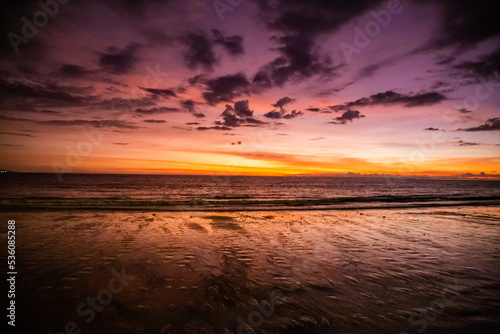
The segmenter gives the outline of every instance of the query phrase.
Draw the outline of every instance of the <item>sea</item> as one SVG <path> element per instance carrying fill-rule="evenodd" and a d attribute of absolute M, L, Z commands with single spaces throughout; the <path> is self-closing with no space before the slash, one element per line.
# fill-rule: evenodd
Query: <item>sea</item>
<path fill-rule="evenodd" d="M 194 211 L 286 210 L 396 208 L 475 205 L 500 205 L 500 180 L 423 178 L 415 178 L 396 176 L 305 177 L 277 177 L 210 175 L 206 176 L 194 175 L 121 175 L 99 174 L 65 174 L 59 179 L 56 174 L 4 173 L 0 175 L 2 190 L 0 196 L 0 208 L 4 210 L 107 210 L 127 210 Z"/>

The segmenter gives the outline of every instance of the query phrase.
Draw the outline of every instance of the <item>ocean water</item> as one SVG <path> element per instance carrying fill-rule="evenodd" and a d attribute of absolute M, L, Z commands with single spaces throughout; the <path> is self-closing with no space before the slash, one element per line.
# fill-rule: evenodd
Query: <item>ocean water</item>
<path fill-rule="evenodd" d="M 29 210 L 104 209 L 137 210 L 148 209 L 165 211 L 208 210 L 212 211 L 243 210 L 324 209 L 393 208 L 429 206 L 471 205 L 500 205 L 500 180 L 457 180 L 450 179 L 394 177 L 270 177 L 248 176 L 199 176 L 64 174 L 61 182 L 55 174 L 26 174 L 8 173 L 0 175 L 3 190 L 0 196 L 0 207 L 4 210 Z"/>

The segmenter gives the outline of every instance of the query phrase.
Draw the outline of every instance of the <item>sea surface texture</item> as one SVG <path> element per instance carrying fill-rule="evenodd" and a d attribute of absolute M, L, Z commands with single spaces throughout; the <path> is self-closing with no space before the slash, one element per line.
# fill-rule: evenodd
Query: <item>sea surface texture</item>
<path fill-rule="evenodd" d="M 322 209 L 335 208 L 342 209 L 435 206 L 466 205 L 500 205 L 500 180 L 454 180 L 422 178 L 414 179 L 395 176 L 363 177 L 262 177 L 240 176 L 182 176 L 134 175 L 61 174 L 61 180 L 54 174 L 7 174 L 0 175 L 3 188 L 0 198 L 0 208 L 15 210 L 47 209 L 51 210 L 70 209 L 80 210 L 99 209 L 143 210 L 144 208 L 164 211 L 187 210 L 262 210 L 285 209 Z"/>

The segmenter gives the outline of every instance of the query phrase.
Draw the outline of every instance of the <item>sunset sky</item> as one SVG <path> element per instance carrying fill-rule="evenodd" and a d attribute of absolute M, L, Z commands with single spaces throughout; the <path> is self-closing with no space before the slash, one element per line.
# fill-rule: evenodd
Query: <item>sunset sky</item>
<path fill-rule="evenodd" d="M 500 174 L 500 2 L 496 1 L 411 1 L 181 0 L 140 2 L 120 0 L 92 1 L 6 1 L 1 4 L 0 95 L 0 169 L 29 172 L 54 172 L 202 174 L 219 173 L 260 175 L 323 174 L 348 172 L 441 175 L 472 173 Z"/>

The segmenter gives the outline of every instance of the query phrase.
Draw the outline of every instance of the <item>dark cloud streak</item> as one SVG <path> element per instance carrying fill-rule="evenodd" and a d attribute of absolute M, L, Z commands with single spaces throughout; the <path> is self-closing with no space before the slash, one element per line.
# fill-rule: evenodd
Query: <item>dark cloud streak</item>
<path fill-rule="evenodd" d="M 169 89 L 162 89 L 150 88 L 146 88 L 138 86 L 139 89 L 143 90 L 152 94 L 153 94 L 161 96 L 165 98 L 173 97 L 177 97 L 176 93 L 173 90 Z"/>
<path fill-rule="evenodd" d="M 463 129 L 459 129 L 459 131 L 477 132 L 478 131 L 499 131 L 500 129 L 500 118 L 491 118 L 486 121 L 485 124 L 479 125 L 481 126 L 467 128 Z"/>
<path fill-rule="evenodd" d="M 207 90 L 201 94 L 208 104 L 213 105 L 222 102 L 233 102 L 234 99 L 244 95 L 248 95 L 252 93 L 252 88 L 250 83 L 245 75 L 239 72 L 238 74 L 228 75 L 218 77 L 207 81 L 205 85 Z"/>
<path fill-rule="evenodd" d="M 390 105 L 401 104 L 408 108 L 414 107 L 434 105 L 446 99 L 445 96 L 437 92 L 429 92 L 412 95 L 405 95 L 393 92 L 394 91 L 387 91 L 382 93 L 378 93 L 370 96 L 361 98 L 355 101 L 348 102 L 341 105 L 330 106 L 329 108 L 334 111 L 348 110 L 354 107 L 359 107 L 377 105 Z"/>
<path fill-rule="evenodd" d="M 101 53 L 99 59 L 99 64 L 101 69 L 109 73 L 114 74 L 124 74 L 130 72 L 135 66 L 139 61 L 138 53 L 140 49 L 141 45 L 137 43 L 129 43 L 125 48 L 121 49 L 114 47 L 109 47 L 106 52 Z"/>
<path fill-rule="evenodd" d="M 358 110 L 352 110 L 350 109 L 345 112 L 339 117 L 336 117 L 334 121 L 328 123 L 335 124 L 346 124 L 348 120 L 350 122 L 351 122 L 355 119 L 363 118 L 366 116 L 361 114 Z"/>

